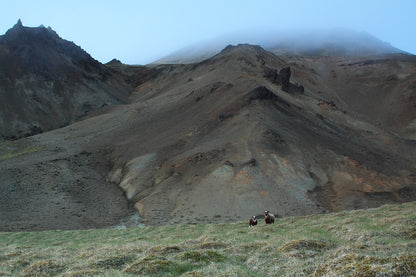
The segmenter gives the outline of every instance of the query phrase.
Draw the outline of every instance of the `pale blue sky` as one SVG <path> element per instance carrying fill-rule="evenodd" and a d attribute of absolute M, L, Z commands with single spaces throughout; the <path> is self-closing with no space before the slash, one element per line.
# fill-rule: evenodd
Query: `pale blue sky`
<path fill-rule="evenodd" d="M 197 42 L 211 39 L 225 34 L 247 30 L 265 29 L 334 28 L 342 27 L 360 31 L 365 31 L 382 40 L 402 50 L 416 54 L 416 0 L 309 0 L 250 0 L 208 0 L 204 1 L 192 0 L 163 1 L 159 0 L 134 1 L 128 0 L 107 1 L 83 0 L 66 1 L 62 0 L 0 0 L 0 34 L 4 34 L 20 18 L 25 26 L 35 27 L 41 25 L 50 26 L 63 38 L 75 42 L 103 64 L 115 57 L 128 64 L 145 64 L 156 60 L 170 53 Z"/>

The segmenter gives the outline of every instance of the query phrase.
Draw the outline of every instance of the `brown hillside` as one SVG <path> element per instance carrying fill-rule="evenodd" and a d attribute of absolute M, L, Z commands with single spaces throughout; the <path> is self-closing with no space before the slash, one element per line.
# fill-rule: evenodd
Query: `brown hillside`
<path fill-rule="evenodd" d="M 151 68 L 134 68 L 117 64 L 112 69 L 130 73 L 128 78 L 140 79 L 127 104 L 110 107 L 106 111 L 63 128 L 2 145 L 0 160 L 0 184 L 2 192 L 0 230 L 88 228 L 115 225 L 131 215 L 127 201 L 133 204 L 146 224 L 198 223 L 242 220 L 261 213 L 266 209 L 279 216 L 301 215 L 378 206 L 382 204 L 416 200 L 416 145 L 411 128 L 415 109 L 404 100 L 415 93 L 411 86 L 415 65 L 413 56 L 386 56 L 376 64 L 368 63 L 369 57 L 344 59 L 341 64 L 336 58 L 276 56 L 258 46 L 241 45 L 228 47 L 217 55 L 200 63 L 185 65 L 161 65 Z M 382 74 L 393 71 L 397 78 L 389 83 Z M 388 118 L 402 118 L 400 127 Z M 381 102 L 382 107 L 371 107 L 371 100 Z M 330 72 L 336 65 L 335 78 Z M 360 74 L 358 67 L 366 74 Z"/>

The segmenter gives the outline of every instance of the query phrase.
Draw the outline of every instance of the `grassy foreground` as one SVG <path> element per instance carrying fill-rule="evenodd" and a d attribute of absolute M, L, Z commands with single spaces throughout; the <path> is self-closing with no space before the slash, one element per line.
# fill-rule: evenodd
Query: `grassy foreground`
<path fill-rule="evenodd" d="M 278 219 L 275 225 L 266 225 L 262 220 L 256 227 L 248 228 L 248 222 L 135 228 L 122 230 L 116 229 L 0 233 L 0 276 L 416 276 L 416 202 L 399 205 L 388 205 L 375 209 Z"/>

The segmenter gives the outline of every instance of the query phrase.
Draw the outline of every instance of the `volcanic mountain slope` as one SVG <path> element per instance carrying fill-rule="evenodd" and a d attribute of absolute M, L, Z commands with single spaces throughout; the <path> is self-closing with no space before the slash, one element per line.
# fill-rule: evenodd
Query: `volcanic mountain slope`
<path fill-rule="evenodd" d="M 255 45 L 259 45 L 263 48 L 277 55 L 293 56 L 350 56 L 363 57 L 373 55 L 380 55 L 398 53 L 406 53 L 380 40 L 365 32 L 359 32 L 343 28 L 336 28 L 325 30 L 276 30 L 272 31 L 268 30 L 257 30 L 249 32 L 229 34 L 225 36 L 216 38 L 189 46 L 168 55 L 152 63 L 155 64 L 182 64 L 199 62 L 209 58 L 220 52 L 223 48 L 230 44 L 239 44 L 242 40 Z"/>
<path fill-rule="evenodd" d="M 4 35 L 0 37 L 0 136 L 7 139 L 27 136 L 65 126 L 95 110 L 107 105 L 126 103 L 131 88 L 124 82 L 123 78 L 94 59 L 74 43 L 62 39 L 50 28 L 41 27 L 33 28 L 23 26 L 20 19 L 17 24 Z"/>
<path fill-rule="evenodd" d="M 86 228 L 117 224 L 117 219 L 128 217 L 130 212 L 116 187 L 123 191 L 125 196 L 139 212 L 145 224 L 157 224 L 215 222 L 246 219 L 267 209 L 281 217 L 378 206 L 383 204 L 416 200 L 416 143 L 409 133 L 397 131 L 387 120 L 375 123 L 377 109 L 354 108 L 353 101 L 346 103 L 348 90 L 339 92 L 326 85 L 331 80 L 331 64 L 318 68 L 319 56 L 313 64 L 308 57 L 277 56 L 257 46 L 241 45 L 227 47 L 219 54 L 200 63 L 185 65 L 161 65 L 150 69 L 158 73 L 147 75 L 130 96 L 130 104 L 116 106 L 103 113 L 54 131 L 9 143 L 4 149 L 19 148 L 17 153 L 0 159 L 0 184 L 4 192 L 1 201 L 1 230 L 26 229 Z M 401 93 L 414 98 L 415 90 L 401 82 L 412 83 L 415 74 L 413 56 L 403 56 L 405 66 L 395 68 L 396 61 L 386 56 L 376 69 L 363 56 L 360 69 L 371 72 L 354 81 L 368 87 L 363 93 L 375 93 L 371 88 L 379 89 L 383 78 L 377 80 L 378 68 L 388 71 L 390 66 L 396 69 L 397 80 L 393 98 L 402 100 L 399 87 L 409 88 Z M 341 80 L 353 80 L 359 58 L 344 59 L 342 68 L 336 72 L 341 87 Z M 407 115 L 409 123 L 414 121 L 414 107 L 409 106 L 409 112 L 394 108 L 385 110 L 385 118 Z M 129 71 L 129 66 L 117 65 L 120 70 Z M 358 93 L 354 101 L 363 106 Z M 49 214 L 51 207 L 61 207 Z M 370 99 L 367 94 L 361 99 Z"/>
<path fill-rule="evenodd" d="M 388 125 L 376 126 L 362 119 L 355 111 L 351 112 L 338 108 L 332 99 L 316 93 L 309 88 L 288 83 L 290 75 L 286 60 L 254 46 L 242 45 L 236 47 L 228 47 L 217 56 L 198 64 L 168 68 L 169 76 L 141 86 L 133 95 L 138 103 L 137 114 L 130 127 L 117 133 L 127 138 L 134 128 L 140 128 L 133 141 L 125 140 L 119 144 L 112 143 L 111 160 L 114 165 L 110 174 L 111 180 L 121 186 L 129 199 L 135 203 L 141 215 L 152 222 L 179 222 L 182 217 L 192 222 L 204 221 L 231 220 L 244 217 L 267 208 L 282 216 L 376 206 L 388 202 L 403 201 L 415 199 L 415 141 L 402 138 L 389 131 Z M 397 108 L 384 111 L 396 117 Z M 402 71 L 414 70 L 414 63 Z M 369 78 L 367 83 L 373 85 L 376 81 Z M 130 156 L 120 155 L 130 149 Z M 414 95 L 414 90 L 406 91 Z"/>
<path fill-rule="evenodd" d="M 351 112 L 355 116 L 387 130 L 395 132 L 400 137 L 416 140 L 416 57 L 412 55 L 400 54 L 387 54 L 360 57 L 354 56 L 282 56 L 286 64 L 293 69 L 293 78 L 314 92 L 316 96 L 336 103 L 338 108 Z"/>

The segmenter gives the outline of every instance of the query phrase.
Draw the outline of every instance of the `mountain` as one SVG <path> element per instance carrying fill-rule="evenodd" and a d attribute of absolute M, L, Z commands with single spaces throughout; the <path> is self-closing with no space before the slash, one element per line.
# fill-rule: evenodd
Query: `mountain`
<path fill-rule="evenodd" d="M 385 62 L 368 62 L 368 56 L 352 61 L 344 60 L 339 75 L 345 74 L 338 85 L 344 80 L 356 95 L 344 104 L 348 97 L 346 88 L 338 94 L 329 87 L 323 92 L 318 90 L 331 82 L 331 69 L 326 76 L 321 71 L 313 75 L 307 62 L 310 58 L 304 58 L 304 69 L 300 60 L 293 61 L 290 57 L 276 56 L 258 46 L 241 45 L 226 47 L 221 53 L 201 63 L 166 67 L 165 76 L 138 88 L 134 93 L 138 102 L 127 128 L 119 127 L 117 134 L 127 137 L 137 130 L 134 139 L 114 144 L 110 156 L 112 167 L 109 176 L 112 181 L 120 186 L 142 215 L 152 224 L 166 223 L 219 221 L 238 219 L 265 209 L 271 210 L 280 216 L 285 216 L 370 207 L 395 202 L 415 200 L 415 151 L 414 128 L 410 139 L 390 122 L 375 122 L 380 110 L 371 108 L 375 101 L 388 101 L 374 99 L 374 94 L 383 99 L 391 88 L 390 99 L 396 99 L 395 104 L 384 110 L 384 118 L 408 118 L 399 128 L 411 125 L 415 118 L 415 106 L 406 111 L 397 109 L 396 105 L 406 107 L 408 100 L 402 98 L 405 93 L 414 100 L 415 90 L 408 88 L 403 91 L 404 84 L 413 83 L 416 70 L 413 57 L 386 58 Z M 397 73 L 395 81 L 385 80 L 382 72 Z M 362 90 L 353 81 L 366 84 Z M 389 85 L 379 92 L 385 82 Z M 401 69 L 394 72 L 399 63 Z M 317 79 L 306 79 L 313 76 Z"/>
<path fill-rule="evenodd" d="M 362 56 L 377 55 L 397 53 L 407 53 L 380 40 L 365 32 L 359 32 L 347 29 L 339 28 L 334 29 L 322 30 L 293 30 L 289 31 L 277 30 L 253 30 L 249 32 L 228 34 L 228 35 L 205 41 L 186 47 L 156 61 L 152 64 L 172 64 L 195 63 L 211 57 L 218 53 L 229 44 L 238 44 L 243 41 L 251 44 L 260 45 L 265 49 L 277 55 L 326 56 Z"/>
<path fill-rule="evenodd" d="M 0 137 L 7 139 L 14 139 L 31 135 L 65 126 L 85 116 L 92 111 L 107 105 L 126 103 L 131 89 L 120 76 L 95 60 L 87 53 L 74 43 L 61 39 L 52 29 L 41 26 L 36 28 L 24 27 L 20 19 L 15 26 L 0 37 Z"/>
<path fill-rule="evenodd" d="M 154 225 L 234 221 L 243 220 L 268 210 L 280 217 L 313 214 L 373 207 L 389 203 L 399 203 L 416 200 L 416 120 L 416 61 L 413 55 L 391 53 L 372 56 L 327 56 L 307 54 L 277 55 L 256 45 L 241 44 L 236 46 L 229 45 L 211 58 L 192 64 L 169 64 L 144 67 L 124 65 L 114 60 L 105 67 L 134 89 L 128 97 L 128 103 L 104 109 L 65 127 L 13 141 L 0 141 L 0 188 L 3 192 L 0 197 L 0 230 L 82 229 L 115 226 L 129 226 L 139 223 Z"/>

